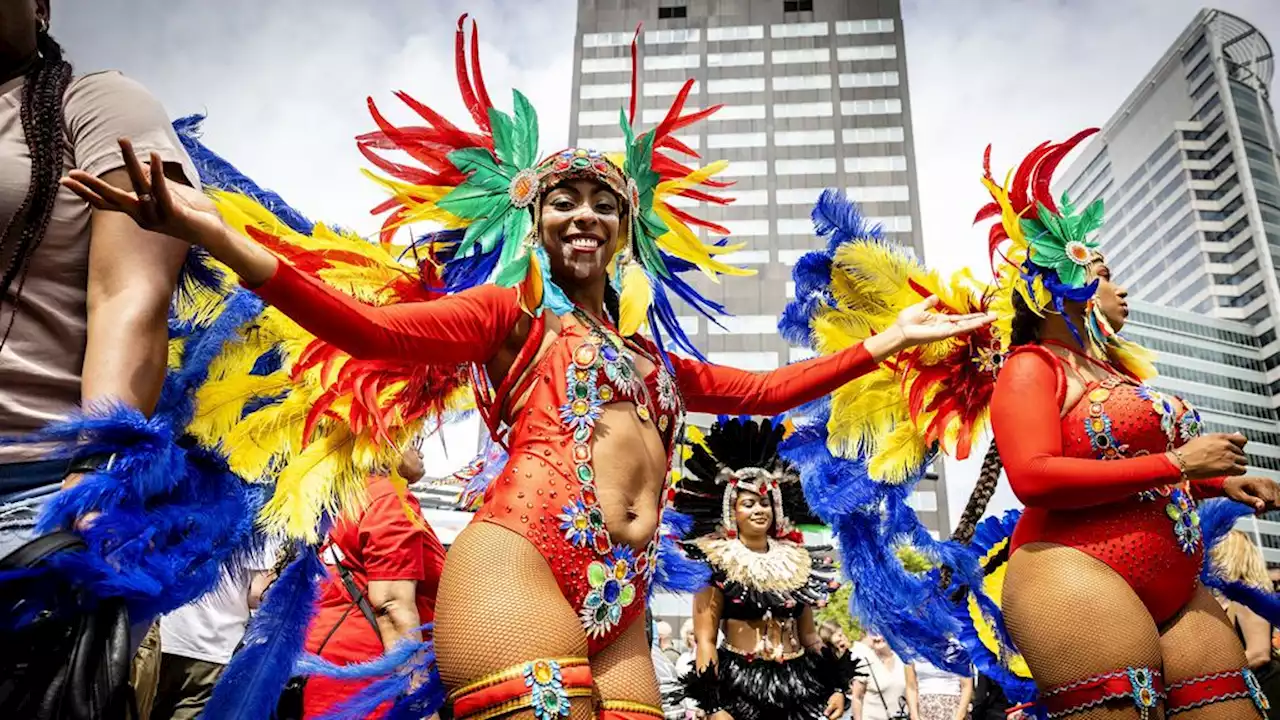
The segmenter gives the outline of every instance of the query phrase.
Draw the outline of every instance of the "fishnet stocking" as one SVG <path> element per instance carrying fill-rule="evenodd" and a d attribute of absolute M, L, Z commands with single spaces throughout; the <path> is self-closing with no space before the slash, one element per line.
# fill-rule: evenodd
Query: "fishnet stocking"
<path fill-rule="evenodd" d="M 625 700 L 658 706 L 661 701 L 644 621 L 640 619 L 634 622 L 611 644 L 591 659 L 593 677 L 601 698 L 608 700 Z"/>
<path fill-rule="evenodd" d="M 485 676 L 538 658 L 587 657 L 587 641 L 578 618 L 561 593 L 550 569 L 535 547 L 521 536 L 501 526 L 480 521 L 466 528 L 451 547 L 439 586 L 434 634 L 440 674 L 448 689 L 456 688 Z M 590 699 L 574 699 L 571 720 L 589 720 L 593 717 Z M 531 710 L 504 716 L 510 718 L 535 718 Z"/>
<path fill-rule="evenodd" d="M 1165 680 L 1168 685 L 1210 673 L 1238 670 L 1246 666 L 1244 650 L 1225 613 L 1209 591 L 1201 586 L 1186 607 L 1166 625 L 1160 639 L 1164 657 Z M 1179 713 L 1175 716 L 1176 720 L 1229 720 L 1255 718 L 1259 715 L 1250 699 L 1237 699 Z"/>
<path fill-rule="evenodd" d="M 1128 667 L 1143 666 L 1161 669 L 1161 647 L 1159 633 L 1147 610 L 1127 583 L 1104 563 L 1077 550 L 1049 543 L 1030 543 L 1019 548 L 1011 557 L 1003 590 L 1002 609 L 1011 636 L 1027 662 L 1040 688 L 1044 690 Z M 1072 715 L 1072 720 L 1128 720 L 1140 717 L 1134 705 L 1117 702 Z M 1159 707 L 1148 717 L 1158 720 L 1165 718 Z"/>

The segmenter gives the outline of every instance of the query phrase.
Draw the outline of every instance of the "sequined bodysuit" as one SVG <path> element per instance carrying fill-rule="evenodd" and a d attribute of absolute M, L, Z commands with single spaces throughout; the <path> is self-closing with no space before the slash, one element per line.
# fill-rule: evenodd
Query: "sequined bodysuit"
<path fill-rule="evenodd" d="M 1221 494 L 1222 480 L 1182 481 L 1180 470 L 1164 453 L 1201 434 L 1200 416 L 1194 408 L 1126 376 L 1109 366 L 1100 366 L 1108 376 L 1086 385 L 1081 399 L 1058 417 L 1067 384 L 1061 360 L 1043 347 L 1025 346 L 1013 352 L 1001 373 L 992 405 L 992 417 L 998 445 L 1014 491 L 1027 507 L 1012 536 L 1011 551 L 1031 542 L 1048 542 L 1075 548 L 1107 564 L 1128 582 L 1158 624 L 1169 620 L 1189 601 L 1197 586 L 1203 551 L 1195 499 Z"/>
<path fill-rule="evenodd" d="M 522 314 L 515 290 L 486 285 L 430 302 L 376 307 L 365 305 L 283 262 L 273 277 L 254 291 L 312 333 L 355 357 L 399 362 L 473 365 L 476 369 L 480 399 L 493 429 L 499 421 L 507 426 L 508 465 L 493 482 L 474 521 L 498 524 L 529 539 L 548 562 L 564 595 L 582 621 L 591 654 L 608 645 L 643 611 L 645 593 L 655 568 L 656 535 L 642 552 L 612 541 L 597 499 L 593 452 L 594 426 L 605 404 L 630 402 L 641 420 L 658 432 L 670 455 L 684 412 L 774 415 L 816 399 L 876 367 L 863 346 L 758 374 L 671 356 L 669 373 L 653 345 L 640 337 L 623 341 L 607 326 L 562 322 L 558 336 L 542 351 L 545 315 L 532 318 L 528 341 L 491 397 L 483 367 L 502 350 Z M 635 355 L 647 356 L 656 368 L 643 379 L 636 371 Z"/>

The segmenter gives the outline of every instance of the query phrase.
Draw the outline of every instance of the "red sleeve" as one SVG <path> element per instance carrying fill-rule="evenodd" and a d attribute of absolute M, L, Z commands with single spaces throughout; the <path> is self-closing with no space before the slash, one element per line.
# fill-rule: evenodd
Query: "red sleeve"
<path fill-rule="evenodd" d="M 1050 360 L 1030 351 L 1011 355 L 1000 373 L 992 399 L 991 416 L 995 439 L 1014 493 L 1026 506 L 1059 509 L 1090 507 L 1120 500 L 1145 490 L 1180 481 L 1180 469 L 1164 453 L 1110 461 L 1063 457 L 1060 400 L 1055 396 L 1056 374 Z"/>
<path fill-rule="evenodd" d="M 1225 497 L 1225 486 L 1226 476 L 1218 477 L 1191 481 L 1192 494 L 1198 499 L 1205 499 L 1221 497 Z"/>
<path fill-rule="evenodd" d="M 716 414 L 776 415 L 822 397 L 878 366 L 860 344 L 831 355 L 815 358 L 766 372 L 751 372 L 670 356 L 676 371 L 675 379 L 689 411 Z"/>
<path fill-rule="evenodd" d="M 404 580 L 423 581 L 426 576 L 424 553 L 425 530 L 422 523 L 416 522 L 408 513 L 421 514 L 419 501 L 412 495 L 408 495 L 403 499 L 393 492 L 382 495 L 371 500 L 359 522 L 358 541 L 366 575 L 369 580 Z"/>
<path fill-rule="evenodd" d="M 520 315 L 515 289 L 485 285 L 433 301 L 375 307 L 363 303 L 330 287 L 320 280 L 281 261 L 274 276 L 253 291 L 311 333 L 356 358 L 406 361 L 439 364 L 483 363 L 498 352 Z"/>

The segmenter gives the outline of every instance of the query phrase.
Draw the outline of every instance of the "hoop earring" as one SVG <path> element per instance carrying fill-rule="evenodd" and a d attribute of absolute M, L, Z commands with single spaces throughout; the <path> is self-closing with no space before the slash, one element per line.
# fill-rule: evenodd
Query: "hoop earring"
<path fill-rule="evenodd" d="M 43 17 L 39 17 L 37 26 L 39 34 L 47 34 L 49 30 L 50 26 L 49 20 Z"/>

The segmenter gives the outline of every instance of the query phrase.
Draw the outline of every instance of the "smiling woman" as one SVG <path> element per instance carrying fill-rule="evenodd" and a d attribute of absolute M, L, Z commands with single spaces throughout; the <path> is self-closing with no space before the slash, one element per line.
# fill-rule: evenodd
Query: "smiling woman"
<path fill-rule="evenodd" d="M 676 158 L 697 156 L 671 134 L 717 111 L 683 112 L 692 81 L 685 83 L 660 125 L 640 134 L 633 129 L 635 98 L 622 125 L 627 151 L 616 158 L 584 147 L 562 150 L 538 160 L 537 116 L 525 97 L 516 91 L 510 116 L 492 105 L 460 20 L 457 35 L 460 90 L 479 132 L 463 131 L 411 97 L 402 97 L 426 125 L 394 127 L 371 105 L 378 130 L 360 138 L 361 151 L 387 177 L 379 180 L 393 196 L 377 210 L 385 213 L 384 249 L 408 223 L 431 220 L 447 228 L 415 241 L 412 250 L 426 257 L 407 284 L 403 268 L 384 281 L 369 274 L 371 250 L 318 227 L 312 237 L 284 231 L 284 223 L 220 196 L 221 205 L 136 166 L 132 192 L 120 191 L 81 173 L 66 184 L 98 207 L 128 213 L 140 224 L 201 245 L 278 311 L 315 336 L 303 358 L 331 357 L 348 376 L 361 371 L 403 382 L 378 393 L 364 374 L 355 384 L 348 425 L 334 429 L 348 406 L 326 389 L 298 435 L 309 438 L 317 427 L 333 430 L 332 440 L 352 431 L 375 447 L 403 434 L 447 403 L 469 367 L 477 407 L 510 458 L 488 485 L 475 521 L 453 543 L 440 585 L 433 641 L 455 717 L 599 717 L 613 720 L 662 715 L 642 617 L 651 585 L 669 575 L 659 567 L 674 558 L 662 552 L 662 510 L 685 411 L 775 414 L 832 391 L 901 349 L 963 333 L 988 321 L 985 316 L 931 313 L 932 299 L 909 308 L 884 332 L 835 355 L 760 374 L 716 366 L 668 353 L 677 348 L 698 356 L 675 315 L 671 294 L 708 316 L 722 312 L 680 277 L 693 270 L 712 276 L 745 274 L 721 259 L 739 246 L 701 242 L 691 225 L 723 236 L 727 231 L 668 204 L 674 196 L 723 204 L 717 164 L 695 169 Z M 287 486 L 267 505 L 267 526 L 311 539 L 325 507 L 342 506 L 341 480 L 333 479 L 329 502 L 298 503 Z M 387 286 L 423 301 L 370 306 L 320 279 L 342 262 L 335 277 L 365 298 L 385 298 Z M 302 358 L 285 361 L 288 383 L 310 383 Z M 387 160 L 390 150 L 404 150 L 420 167 Z M 352 463 L 361 453 L 344 444 L 335 455 Z M 610 291 L 620 298 L 617 316 L 605 312 Z M 277 468 L 307 452 L 284 449 Z M 243 440 L 260 454 L 261 437 Z M 291 406 L 277 395 L 273 407 Z"/>

